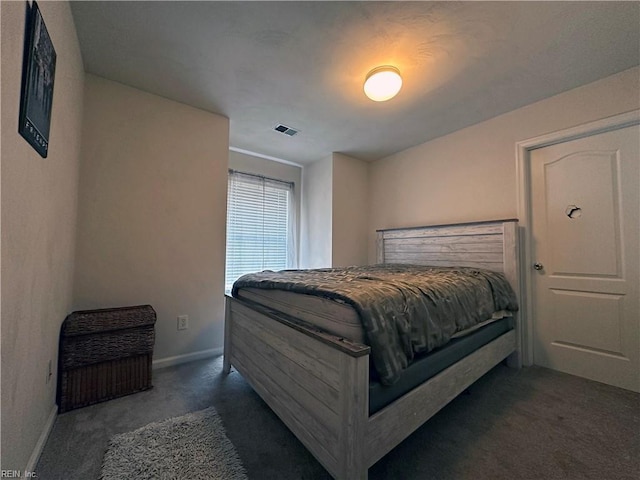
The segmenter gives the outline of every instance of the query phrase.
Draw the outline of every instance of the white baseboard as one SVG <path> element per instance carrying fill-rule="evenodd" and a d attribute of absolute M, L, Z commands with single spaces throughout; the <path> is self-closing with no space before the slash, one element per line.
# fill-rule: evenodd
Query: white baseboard
<path fill-rule="evenodd" d="M 223 347 L 219 347 L 212 349 L 204 350 L 196 352 L 153 360 L 152 367 L 154 370 L 164 368 L 189 362 L 218 356 L 223 353 Z"/>
<path fill-rule="evenodd" d="M 47 440 L 51 432 L 57 416 L 58 410 L 58 406 L 55 402 L 41 434 L 36 444 L 24 472 L 35 472 L 36 467 Z"/>

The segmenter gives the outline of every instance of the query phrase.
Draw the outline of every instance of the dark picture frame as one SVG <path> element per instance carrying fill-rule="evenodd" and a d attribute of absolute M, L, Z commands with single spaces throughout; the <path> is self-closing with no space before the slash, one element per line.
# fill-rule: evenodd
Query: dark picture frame
<path fill-rule="evenodd" d="M 19 122 L 18 131 L 33 147 L 42 157 L 46 158 L 48 153 L 50 128 L 56 60 L 56 53 L 39 8 L 34 0 L 30 6 L 27 0 L 26 7 L 25 38 L 24 49 Z"/>

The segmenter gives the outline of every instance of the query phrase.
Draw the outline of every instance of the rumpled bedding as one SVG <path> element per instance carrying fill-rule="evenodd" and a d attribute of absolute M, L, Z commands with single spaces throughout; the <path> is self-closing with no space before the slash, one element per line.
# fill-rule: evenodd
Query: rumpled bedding
<path fill-rule="evenodd" d="M 353 306 L 361 318 L 371 351 L 371 359 L 382 384 L 392 385 L 416 355 L 428 352 L 447 343 L 454 334 L 489 319 L 495 311 L 516 311 L 518 307 L 515 293 L 503 274 L 483 269 L 463 267 L 434 267 L 399 264 L 379 264 L 379 265 L 303 270 L 263 271 L 242 276 L 233 284 L 232 295 L 237 298 L 238 289 L 247 287 L 286 290 L 298 293 L 316 295 L 347 303 Z"/>

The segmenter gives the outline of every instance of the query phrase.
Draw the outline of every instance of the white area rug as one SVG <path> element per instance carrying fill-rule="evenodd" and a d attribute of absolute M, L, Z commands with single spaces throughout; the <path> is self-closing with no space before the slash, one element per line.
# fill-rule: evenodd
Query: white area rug
<path fill-rule="evenodd" d="M 214 408 L 210 408 L 160 422 L 152 423 L 137 430 L 112 437 L 108 448 L 104 456 L 100 480 L 139 480 L 150 479 L 173 480 L 183 479 L 188 480 L 248 480 L 245 470 L 233 445 L 227 437 L 220 418 Z"/>

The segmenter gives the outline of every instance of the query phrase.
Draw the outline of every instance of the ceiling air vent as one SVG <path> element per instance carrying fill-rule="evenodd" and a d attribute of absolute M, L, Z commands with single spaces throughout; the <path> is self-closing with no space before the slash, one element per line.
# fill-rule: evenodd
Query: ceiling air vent
<path fill-rule="evenodd" d="M 274 127 L 274 130 L 283 134 L 290 136 L 294 136 L 299 133 L 299 131 L 295 129 L 282 124 L 279 124 Z"/>

